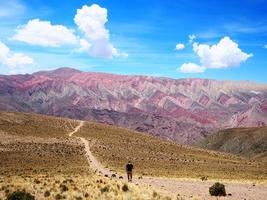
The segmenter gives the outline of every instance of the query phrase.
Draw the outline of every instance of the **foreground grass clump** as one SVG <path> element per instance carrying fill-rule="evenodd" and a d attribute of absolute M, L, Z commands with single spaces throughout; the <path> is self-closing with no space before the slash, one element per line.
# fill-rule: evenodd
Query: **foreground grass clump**
<path fill-rule="evenodd" d="M 222 184 L 218 182 L 217 182 L 209 188 L 209 192 L 211 196 L 226 196 L 225 186 Z"/>
<path fill-rule="evenodd" d="M 147 186 L 136 186 L 135 184 L 127 183 L 100 176 L 92 173 L 84 174 L 72 173 L 74 174 L 51 174 L 35 175 L 37 174 L 18 176 L 0 176 L 0 200 L 22 200 L 47 199 L 52 200 L 59 199 L 80 199 L 85 200 L 114 199 L 154 199 L 155 193 L 153 189 Z M 165 193 L 161 192 L 157 192 L 157 200 L 167 200 L 172 199 Z M 36 184 L 36 179 L 38 179 L 38 184 Z M 34 193 L 34 197 L 29 195 Z M 22 191 L 27 191 L 27 194 Z M 23 192 L 16 192 L 21 191 Z"/>
<path fill-rule="evenodd" d="M 35 200 L 35 197 L 29 193 L 28 193 L 25 191 L 17 191 L 15 192 L 14 192 L 8 195 L 7 200 Z"/>

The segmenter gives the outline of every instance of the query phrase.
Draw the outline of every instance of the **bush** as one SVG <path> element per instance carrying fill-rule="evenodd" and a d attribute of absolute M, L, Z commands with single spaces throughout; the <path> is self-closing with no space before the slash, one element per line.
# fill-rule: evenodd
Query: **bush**
<path fill-rule="evenodd" d="M 58 193 L 55 197 L 56 200 L 60 200 L 63 199 L 63 196 L 59 194 Z"/>
<path fill-rule="evenodd" d="M 122 187 L 122 191 L 127 192 L 129 189 L 127 185 L 128 184 L 124 184 Z"/>
<path fill-rule="evenodd" d="M 110 187 L 106 186 L 105 187 L 100 189 L 101 193 L 109 192 L 109 188 Z"/>
<path fill-rule="evenodd" d="M 16 191 L 8 195 L 7 200 L 35 200 L 35 197 L 31 195 L 31 194 L 24 191 Z"/>
<path fill-rule="evenodd" d="M 226 196 L 225 186 L 222 184 L 218 182 L 217 182 L 209 188 L 209 192 L 211 196 Z"/>
<path fill-rule="evenodd" d="M 66 185 L 62 184 L 60 185 L 61 191 L 61 192 L 65 192 L 68 191 L 68 187 Z"/>
<path fill-rule="evenodd" d="M 44 194 L 44 197 L 49 197 L 50 196 L 50 192 L 48 191 L 47 190 Z"/>

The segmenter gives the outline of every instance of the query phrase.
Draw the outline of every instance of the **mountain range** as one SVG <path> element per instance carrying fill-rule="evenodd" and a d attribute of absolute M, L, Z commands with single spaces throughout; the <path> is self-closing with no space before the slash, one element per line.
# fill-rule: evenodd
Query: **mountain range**
<path fill-rule="evenodd" d="M 220 129 L 238 127 L 259 126 L 263 126 L 267 124 L 267 84 L 259 84 L 247 81 L 222 81 L 207 79 L 192 78 L 182 79 L 175 79 L 160 77 L 119 75 L 103 73 L 89 72 L 84 72 L 70 68 L 61 68 L 51 71 L 42 71 L 31 74 L 19 75 L 0 75 L 0 110 L 7 111 L 32 112 L 49 115 L 66 117 L 78 119 L 89 120 L 120 126 L 147 133 L 164 139 L 173 141 L 180 144 L 191 144 L 204 138 Z"/>

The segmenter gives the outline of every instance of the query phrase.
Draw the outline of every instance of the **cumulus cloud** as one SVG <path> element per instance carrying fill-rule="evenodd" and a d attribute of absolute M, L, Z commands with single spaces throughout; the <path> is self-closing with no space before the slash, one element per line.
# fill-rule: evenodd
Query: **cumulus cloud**
<path fill-rule="evenodd" d="M 85 36 L 91 45 L 89 51 L 90 55 L 95 56 L 93 57 L 110 58 L 119 56 L 123 56 L 126 54 L 117 49 L 111 44 L 110 39 L 109 31 L 105 26 L 106 22 L 108 21 L 107 17 L 108 11 L 107 13 L 107 9 L 103 8 L 96 4 L 94 4 L 90 6 L 84 5 L 81 9 L 77 9 L 77 12 L 74 18 L 74 22 L 75 22 L 79 29 Z"/>
<path fill-rule="evenodd" d="M 184 73 L 200 73 L 205 71 L 205 67 L 197 65 L 198 64 L 192 63 L 185 63 L 180 67 L 180 71 Z"/>
<path fill-rule="evenodd" d="M 85 52 L 89 52 L 90 49 L 92 45 L 85 39 L 80 39 L 79 42 L 80 48 L 73 51 L 80 53 Z"/>
<path fill-rule="evenodd" d="M 233 41 L 228 37 L 223 37 L 217 45 L 213 45 L 211 46 L 204 44 L 200 44 L 194 43 L 193 48 L 194 50 L 200 58 L 200 63 L 207 68 L 226 68 L 234 66 L 239 66 L 241 62 L 245 62 L 248 58 L 252 56 L 252 54 L 248 54 L 242 51 L 238 46 L 238 44 Z"/>
<path fill-rule="evenodd" d="M 21 69 L 29 65 L 33 64 L 33 59 L 21 53 L 13 53 L 4 43 L 0 41 L 0 66 L 3 67 L 7 67 L 9 68 L 11 72 L 18 70 L 16 69 Z"/>
<path fill-rule="evenodd" d="M 16 33 L 11 39 L 27 43 L 33 45 L 38 45 L 46 47 L 59 47 L 63 45 L 73 44 L 77 44 L 77 39 L 74 33 L 74 30 L 66 28 L 65 26 L 61 25 L 52 25 L 50 21 L 42 21 L 39 19 L 35 19 L 28 21 L 27 25 L 21 26 L 20 26 L 16 29 Z"/>
<path fill-rule="evenodd" d="M 105 26 L 108 20 L 108 13 L 107 9 L 103 8 L 96 4 L 90 6 L 84 5 L 81 9 L 77 9 L 77 12 L 74 18 L 74 21 L 77 26 L 80 33 L 78 36 L 73 29 L 70 29 L 62 25 L 55 25 L 48 21 L 43 21 L 39 19 L 33 19 L 28 21 L 27 24 L 17 27 L 15 35 L 9 39 L 22 42 L 32 45 L 37 45 L 45 47 L 61 47 L 64 45 L 71 45 L 75 49 L 71 52 L 81 53 L 85 52 L 94 57 L 105 58 L 111 58 L 120 56 L 124 58 L 129 57 L 127 53 L 121 51 L 113 46 L 113 45 L 110 41 L 110 35 L 109 31 Z"/>
<path fill-rule="evenodd" d="M 219 42 L 219 43 L 211 46 L 206 44 L 203 44 L 193 43 L 193 49 L 200 59 L 201 66 L 197 66 L 199 65 L 193 63 L 181 65 L 183 66 L 179 69 L 182 71 L 186 73 L 192 73 L 192 68 L 199 72 L 203 72 L 208 68 L 214 69 L 227 68 L 231 67 L 238 66 L 243 62 L 244 62 L 253 55 L 252 54 L 248 54 L 242 51 L 238 46 L 238 44 L 233 41 L 228 37 L 223 37 Z M 198 69 L 203 69 L 201 70 L 198 71 Z M 185 69 L 188 68 L 188 70 Z"/>
<path fill-rule="evenodd" d="M 185 45 L 181 43 L 178 43 L 175 48 L 177 50 L 181 50 L 185 48 Z"/>

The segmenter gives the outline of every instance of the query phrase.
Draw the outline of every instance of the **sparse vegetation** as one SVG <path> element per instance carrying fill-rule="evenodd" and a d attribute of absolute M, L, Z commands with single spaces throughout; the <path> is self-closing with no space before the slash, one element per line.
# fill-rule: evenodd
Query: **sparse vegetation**
<path fill-rule="evenodd" d="M 109 178 L 101 177 L 97 175 L 88 173 L 89 174 L 83 174 L 75 173 L 71 174 L 70 173 L 66 174 L 52 174 L 40 175 L 32 174 L 34 175 L 12 176 L 0 177 L 1 182 L 0 185 L 0 199 L 7 199 L 8 195 L 16 191 L 21 191 L 24 189 L 30 193 L 28 194 L 36 194 L 35 199 L 83 199 L 85 200 L 102 199 L 153 199 L 154 194 L 155 192 L 151 189 L 147 187 L 139 187 L 133 184 L 124 184 L 123 182 L 119 182 L 115 180 L 110 180 Z M 164 194 L 160 192 L 157 192 L 157 199 L 162 200 L 167 199 L 168 195 Z M 64 182 L 69 189 L 62 193 L 62 183 Z M 36 185 L 34 181 L 37 177 L 41 184 Z M 72 178 L 73 182 L 66 181 Z M 5 190 L 9 190 L 9 192 L 5 194 Z M 8 199 L 9 200 L 18 200 L 16 199 Z M 33 200 L 31 199 L 24 199 L 27 200 Z"/>
<path fill-rule="evenodd" d="M 132 184 L 130 191 L 126 192 L 122 190 L 123 186 L 123 182 L 118 182 L 98 175 L 89 168 L 88 163 L 86 159 L 83 145 L 75 137 L 69 138 L 66 134 L 72 130 L 77 124 L 75 120 L 71 120 L 37 115 L 18 113 L 0 113 L 0 186 L 0 199 L 7 199 L 8 195 L 14 192 L 26 190 L 31 194 L 35 194 L 36 199 L 109 199 L 129 199 L 129 197 L 136 199 L 151 199 L 153 196 L 153 190 L 145 187 L 141 188 Z M 166 195 L 160 194 L 158 199 L 166 199 Z"/>
<path fill-rule="evenodd" d="M 266 179 L 265 166 L 261 163 L 226 154 L 203 150 L 179 145 L 125 129 L 94 123 L 87 122 L 75 135 L 84 137 L 93 145 L 91 149 L 104 166 L 108 166 L 114 174 L 119 180 L 112 180 L 103 173 L 99 175 L 98 171 L 92 171 L 89 167 L 85 155 L 84 147 L 79 140 L 74 137 L 68 137 L 68 132 L 73 130 L 78 122 L 66 119 L 49 117 L 37 115 L 14 113 L 0 113 L 0 192 L 0 199 L 7 199 L 8 195 L 14 192 L 24 190 L 35 195 L 36 199 L 126 199 L 130 198 L 135 199 L 173 199 L 168 195 L 150 187 L 138 186 L 131 183 L 127 184 L 119 172 L 125 173 L 124 169 L 126 161 L 130 160 L 135 164 L 134 174 L 135 178 L 140 181 L 147 176 L 194 177 L 200 179 L 204 177 L 215 178 L 228 178 L 253 179 L 257 180 Z M 47 129 L 52 132 L 46 133 L 47 125 L 58 127 L 55 131 Z"/>
<path fill-rule="evenodd" d="M 267 165 L 262 162 L 253 161 L 253 162 L 244 158 L 235 156 L 228 154 L 194 148 L 189 146 L 177 145 L 171 142 L 161 140 L 155 137 L 126 129 L 102 124 L 87 122 L 76 135 L 86 138 L 92 145 L 91 150 L 104 166 L 107 166 L 114 171 L 125 173 L 125 164 L 130 160 L 134 163 L 135 167 L 134 171 L 134 175 L 138 177 L 145 176 L 181 177 L 190 178 L 195 178 L 209 177 L 209 179 L 233 179 L 266 180 L 267 174 L 265 173 Z"/>
<path fill-rule="evenodd" d="M 211 196 L 226 196 L 225 186 L 222 184 L 218 182 L 217 182 L 209 188 L 209 192 Z"/>

